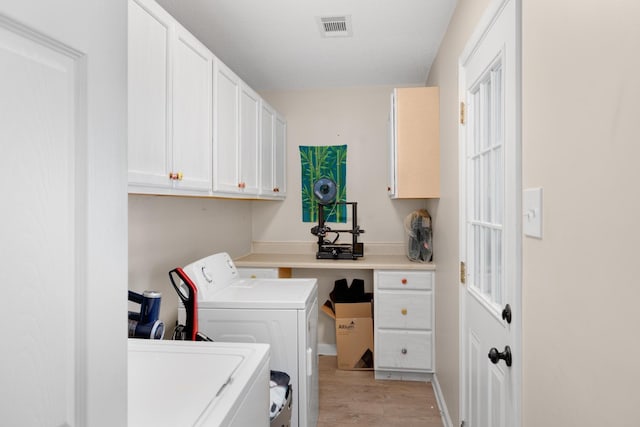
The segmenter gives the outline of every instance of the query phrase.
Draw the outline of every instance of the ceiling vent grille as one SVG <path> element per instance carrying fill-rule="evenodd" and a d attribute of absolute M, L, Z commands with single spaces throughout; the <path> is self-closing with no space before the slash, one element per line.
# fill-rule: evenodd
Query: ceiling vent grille
<path fill-rule="evenodd" d="M 317 19 L 320 29 L 321 35 L 324 37 L 351 37 L 353 34 L 351 24 L 351 16 L 326 16 L 324 17 L 318 17 Z"/>

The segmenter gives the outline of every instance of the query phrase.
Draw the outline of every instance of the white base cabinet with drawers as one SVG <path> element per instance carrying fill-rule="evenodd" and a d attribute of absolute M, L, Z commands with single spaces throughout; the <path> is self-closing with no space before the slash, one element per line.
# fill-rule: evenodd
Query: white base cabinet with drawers
<path fill-rule="evenodd" d="M 376 379 L 429 380 L 434 372 L 434 271 L 374 270 L 374 366 Z"/>

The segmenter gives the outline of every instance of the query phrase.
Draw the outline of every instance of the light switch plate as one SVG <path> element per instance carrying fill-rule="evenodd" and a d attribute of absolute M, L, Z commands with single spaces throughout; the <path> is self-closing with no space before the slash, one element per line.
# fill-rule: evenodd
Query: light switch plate
<path fill-rule="evenodd" d="M 523 231 L 525 236 L 538 238 L 542 239 L 542 188 L 532 188 L 524 190 L 523 195 Z"/>

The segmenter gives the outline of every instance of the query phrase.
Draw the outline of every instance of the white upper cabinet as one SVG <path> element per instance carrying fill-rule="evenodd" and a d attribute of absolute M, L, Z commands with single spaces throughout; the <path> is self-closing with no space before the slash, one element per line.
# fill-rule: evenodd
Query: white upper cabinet
<path fill-rule="evenodd" d="M 182 179 L 174 180 L 174 186 L 178 189 L 210 191 L 212 175 L 211 158 L 212 148 L 211 123 L 212 107 L 212 78 L 213 56 L 198 40 L 180 26 L 175 29 L 177 34 L 174 52 L 173 73 L 173 169 Z"/>
<path fill-rule="evenodd" d="M 246 84 L 205 46 L 153 0 L 128 0 L 128 91 L 129 97 L 128 170 L 129 192 L 134 193 L 284 199 L 284 186 L 286 163 L 286 121 L 264 102 L 258 94 Z"/>
<path fill-rule="evenodd" d="M 439 96 L 439 89 L 435 87 L 394 88 L 391 98 L 390 127 L 389 131 L 390 149 L 390 161 L 389 182 L 387 190 L 391 198 L 440 198 Z"/>
<path fill-rule="evenodd" d="M 213 126 L 214 130 L 213 153 L 214 172 L 213 177 L 213 192 L 231 196 L 248 197 L 256 197 L 259 192 L 260 164 L 260 107 L 261 99 L 259 95 L 248 86 L 234 73 L 217 59 L 214 71 L 214 115 Z"/>
<path fill-rule="evenodd" d="M 198 41 L 152 0 L 129 0 L 129 125 L 128 157 L 129 167 L 129 191 L 133 193 L 178 194 L 208 194 L 211 189 L 211 88 L 213 55 Z"/>
<path fill-rule="evenodd" d="M 260 137 L 261 133 L 260 126 L 260 105 L 261 101 L 260 96 L 244 83 L 242 83 L 240 94 L 240 161 L 239 166 L 240 188 L 241 192 L 248 194 L 255 195 L 259 194 L 259 179 Z"/>
<path fill-rule="evenodd" d="M 238 168 L 239 158 L 239 114 L 240 92 L 240 78 L 220 61 L 216 59 L 214 69 L 214 112 L 213 127 L 214 131 L 213 146 L 213 192 L 217 192 L 234 194 L 240 191 L 240 181 Z"/>
<path fill-rule="evenodd" d="M 284 181 L 285 177 L 286 137 L 286 121 L 266 102 L 262 100 L 261 111 L 261 166 L 260 195 L 262 198 L 281 199 L 285 198 L 285 188 Z"/>
<path fill-rule="evenodd" d="M 275 127 L 275 158 L 274 162 L 275 190 L 278 196 L 284 198 L 286 194 L 286 183 L 287 143 L 286 139 L 287 131 L 287 123 L 284 117 L 279 114 L 276 114 Z"/>
<path fill-rule="evenodd" d="M 260 195 L 265 196 L 272 196 L 275 192 L 274 166 L 275 120 L 275 110 L 267 103 L 262 101 L 260 110 L 261 112 L 261 136 L 260 141 L 261 145 L 260 149 L 261 157 Z"/>
<path fill-rule="evenodd" d="M 130 0 L 128 10 L 128 175 L 129 185 L 139 185 L 160 188 L 171 188 L 169 177 L 171 166 L 170 111 L 169 100 L 170 96 L 170 57 L 169 46 L 172 35 L 173 19 L 153 1 L 136 1 Z"/>

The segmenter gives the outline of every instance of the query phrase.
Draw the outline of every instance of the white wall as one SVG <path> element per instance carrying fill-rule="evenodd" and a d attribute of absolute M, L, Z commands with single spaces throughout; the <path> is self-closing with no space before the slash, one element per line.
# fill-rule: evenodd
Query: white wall
<path fill-rule="evenodd" d="M 224 251 L 235 257 L 246 254 L 250 251 L 251 235 L 251 202 L 242 200 L 183 197 L 129 195 L 129 289 L 140 293 L 145 290 L 154 290 L 162 292 L 161 311 L 160 317 L 167 328 L 165 338 L 170 337 L 177 319 L 177 295 L 170 282 L 168 272 L 177 267 L 182 267 L 191 262 L 211 254 Z M 133 312 L 139 309 L 138 304 L 130 303 L 130 308 Z"/>
<path fill-rule="evenodd" d="M 640 399 L 637 388 L 640 383 L 639 292 L 637 275 L 640 207 L 639 131 L 640 67 L 640 2 L 629 0 L 609 2 L 568 0 L 524 0 L 523 5 L 523 180 L 524 188 L 542 186 L 544 193 L 543 240 L 524 238 L 523 310 L 524 344 L 524 427 L 572 425 L 591 427 L 607 425 L 637 427 Z"/>
<path fill-rule="evenodd" d="M 424 206 L 424 200 L 390 200 L 387 195 L 388 175 L 388 119 L 391 87 L 328 89 L 261 93 L 269 103 L 288 119 L 287 160 L 287 199 L 282 202 L 253 202 L 253 241 L 284 241 L 313 242 L 317 239 L 309 232 L 314 223 L 303 223 L 301 201 L 301 174 L 299 146 L 312 145 L 347 145 L 347 200 L 358 202 L 358 223 L 366 232 L 360 236 L 367 252 L 367 242 L 403 242 L 404 234 L 402 223 L 405 217 L 414 210 Z"/>

